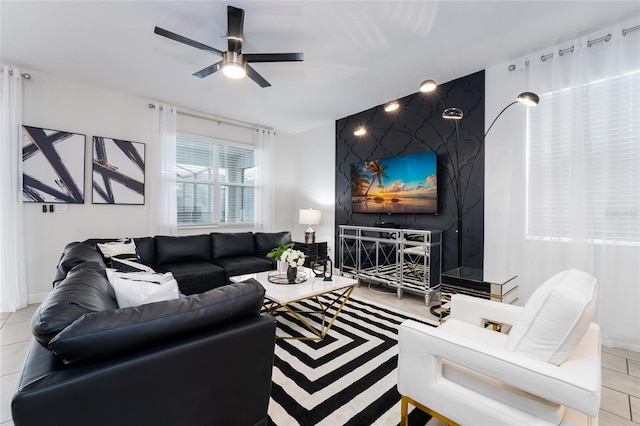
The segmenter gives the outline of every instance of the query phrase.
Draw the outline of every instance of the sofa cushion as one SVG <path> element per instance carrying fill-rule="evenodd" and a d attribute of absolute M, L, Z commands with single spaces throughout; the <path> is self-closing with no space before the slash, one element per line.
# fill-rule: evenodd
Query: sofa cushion
<path fill-rule="evenodd" d="M 273 269 L 273 263 L 269 260 L 255 256 L 234 256 L 214 260 L 215 263 L 225 269 L 226 280 L 233 276 L 268 271 Z"/>
<path fill-rule="evenodd" d="M 134 238 L 137 250 L 141 263 L 148 266 L 152 267 L 156 264 L 155 257 L 155 241 L 153 237 L 144 237 L 140 238 Z"/>
<path fill-rule="evenodd" d="M 86 314 L 67 327 L 50 342 L 50 349 L 68 364 L 84 361 L 106 358 L 158 344 L 178 338 L 184 338 L 196 333 L 215 329 L 239 320 L 259 315 L 265 291 L 263 287 L 255 280 L 249 280 L 245 282 L 226 286 L 203 293 L 176 300 L 153 303 L 131 308 L 106 310 Z"/>
<path fill-rule="evenodd" d="M 66 278 L 59 282 L 40 305 L 32 317 L 31 325 L 33 335 L 39 343 L 46 347 L 51 339 L 66 327 L 83 315 L 88 313 L 114 309 L 118 308 L 114 292 L 105 275 L 104 263 L 100 262 L 85 262 L 76 266 L 68 273 Z"/>
<path fill-rule="evenodd" d="M 101 254 L 97 251 L 95 247 L 78 242 L 73 242 L 66 245 L 57 267 L 57 271 L 54 280 L 54 286 L 58 282 L 66 277 L 69 272 L 76 266 L 84 262 L 93 262 L 99 264 L 101 264 L 103 269 L 106 267 Z"/>
<path fill-rule="evenodd" d="M 206 235 L 179 236 L 181 237 L 169 236 L 155 236 L 156 256 L 156 266 L 162 264 L 172 264 L 184 262 L 211 261 L 211 248 L 209 236 L 205 234 Z"/>
<path fill-rule="evenodd" d="M 161 301 L 178 299 L 179 295 L 178 285 L 172 274 L 169 272 L 163 274 L 142 272 L 128 272 L 126 273 L 118 272 L 112 269 L 107 269 L 106 272 L 107 277 L 115 292 L 117 302 L 120 308 L 136 306 Z"/>
<path fill-rule="evenodd" d="M 196 262 L 189 262 L 159 265 L 154 269 L 158 272 L 171 272 L 178 283 L 181 293 L 188 295 L 203 292 L 226 284 L 225 273 L 223 268 L 209 262 L 200 261 Z"/>
<path fill-rule="evenodd" d="M 213 253 L 213 259 L 218 259 L 224 257 L 235 256 L 252 255 L 256 254 L 254 239 L 252 232 L 245 232 L 243 233 L 210 233 Z"/>
<path fill-rule="evenodd" d="M 281 231 L 283 232 L 268 233 L 256 232 L 254 235 L 255 244 L 256 248 L 256 253 L 259 255 L 264 255 L 270 252 L 272 249 L 277 247 L 281 244 L 287 244 L 291 242 L 291 233 L 288 231 Z"/>
<path fill-rule="evenodd" d="M 556 274 L 536 289 L 523 308 L 509 335 L 506 348 L 555 365 L 560 365 L 573 350 L 582 339 L 593 317 L 595 309 L 597 289 L 597 281 L 593 276 L 581 271 L 572 269 Z"/>

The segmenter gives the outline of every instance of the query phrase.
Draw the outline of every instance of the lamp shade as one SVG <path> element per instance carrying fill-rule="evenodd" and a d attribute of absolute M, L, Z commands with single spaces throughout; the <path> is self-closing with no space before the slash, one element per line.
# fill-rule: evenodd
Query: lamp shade
<path fill-rule="evenodd" d="M 435 81 L 430 79 L 429 79 L 422 82 L 419 87 L 420 92 L 431 92 L 436 89 L 437 85 Z"/>
<path fill-rule="evenodd" d="M 458 108 L 452 107 L 453 108 L 448 108 L 443 111 L 442 116 L 443 119 L 452 120 L 460 120 L 462 119 L 464 115 L 462 111 Z"/>
<path fill-rule="evenodd" d="M 363 136 L 366 134 L 366 130 L 363 126 L 356 128 L 354 131 L 354 135 L 357 136 Z"/>
<path fill-rule="evenodd" d="M 400 106 L 399 102 L 394 100 L 395 101 L 391 101 L 385 104 L 384 107 L 385 112 L 392 112 L 398 110 Z"/>
<path fill-rule="evenodd" d="M 320 210 L 316 210 L 309 208 L 311 209 L 299 209 L 299 223 L 307 225 L 316 225 L 320 224 L 322 215 Z"/>
<path fill-rule="evenodd" d="M 517 97 L 517 101 L 524 104 L 528 106 L 537 106 L 539 102 L 539 96 L 536 94 L 532 92 L 523 92 Z"/>

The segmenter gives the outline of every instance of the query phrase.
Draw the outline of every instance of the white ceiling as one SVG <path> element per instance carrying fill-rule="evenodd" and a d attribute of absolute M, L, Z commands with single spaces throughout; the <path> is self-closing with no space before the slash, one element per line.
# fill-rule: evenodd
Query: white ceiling
<path fill-rule="evenodd" d="M 14 1 L 0 0 L 0 60 L 2 64 L 19 66 L 36 77 L 39 72 L 169 103 L 179 106 L 251 123 L 257 123 L 295 134 L 415 92 L 420 81 L 431 77 L 442 83 L 521 56 L 531 51 L 546 47 L 636 16 L 640 16 L 640 1 L 233 1 Z M 191 74 L 220 60 L 218 56 L 154 35 L 154 27 L 158 26 L 224 51 L 226 47 L 226 4 L 245 9 L 243 52 L 304 52 L 305 60 L 301 63 L 260 63 L 252 66 L 273 85 L 263 89 L 248 79 L 230 81 L 219 72 L 201 80 Z"/>

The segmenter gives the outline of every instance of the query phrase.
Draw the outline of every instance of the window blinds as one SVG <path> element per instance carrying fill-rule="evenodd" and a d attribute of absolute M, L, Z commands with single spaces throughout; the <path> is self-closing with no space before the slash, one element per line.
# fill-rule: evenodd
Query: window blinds
<path fill-rule="evenodd" d="M 252 223 L 254 219 L 254 193 L 256 170 L 254 166 L 254 149 L 230 145 L 219 142 L 180 136 L 177 139 L 177 146 L 178 220 L 178 224 L 217 224 Z"/>
<path fill-rule="evenodd" d="M 527 236 L 531 238 L 578 239 L 608 243 L 640 243 L 640 71 L 542 95 L 539 106 L 528 110 L 527 189 Z M 583 107 L 573 108 L 576 102 Z"/>

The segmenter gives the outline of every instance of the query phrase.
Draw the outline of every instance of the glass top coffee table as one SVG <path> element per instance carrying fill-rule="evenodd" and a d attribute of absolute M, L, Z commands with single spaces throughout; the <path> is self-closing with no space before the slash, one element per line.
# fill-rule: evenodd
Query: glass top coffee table
<path fill-rule="evenodd" d="M 313 335 L 287 336 L 276 336 L 282 339 L 315 340 L 322 340 L 327 334 L 358 283 L 355 279 L 334 275 L 330 281 L 323 281 L 324 276 L 316 277 L 312 270 L 308 268 L 297 268 L 308 275 L 306 281 L 298 284 L 278 284 L 270 282 L 268 278 L 270 271 L 230 277 L 230 281 L 236 283 L 252 278 L 260 282 L 265 289 L 264 311 L 268 314 L 274 316 L 284 313 L 288 313 L 295 317 Z M 317 313 L 321 314 L 320 329 L 313 325 L 302 314 Z M 300 302 L 312 302 L 318 309 L 302 310 Z M 335 312 L 332 315 L 329 311 L 335 308 Z"/>

